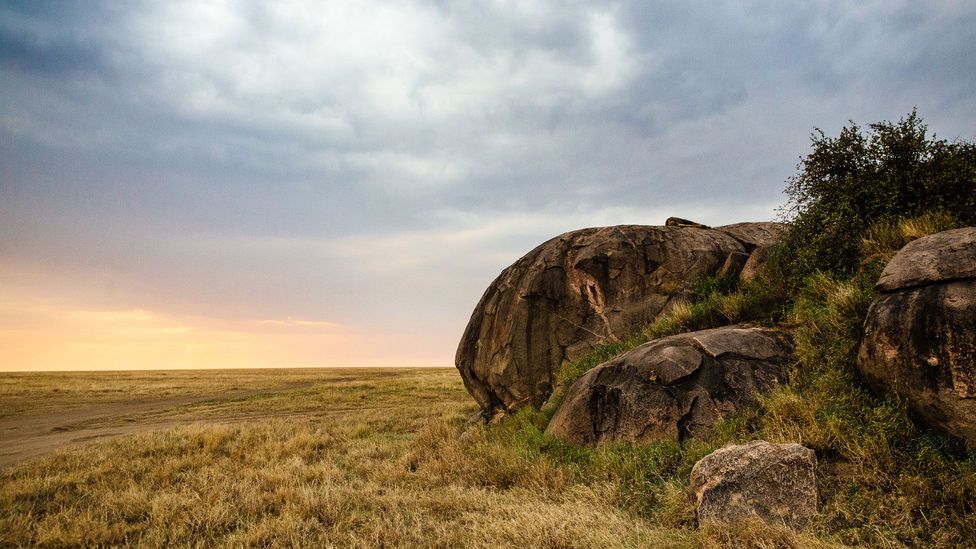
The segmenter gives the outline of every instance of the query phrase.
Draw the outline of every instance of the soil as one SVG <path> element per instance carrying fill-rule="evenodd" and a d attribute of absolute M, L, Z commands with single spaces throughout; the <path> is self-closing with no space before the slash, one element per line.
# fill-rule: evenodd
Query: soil
<path fill-rule="evenodd" d="M 313 383 L 303 383 L 290 384 L 272 389 L 249 391 L 236 391 L 214 394 L 162 399 L 150 398 L 120 402 L 98 403 L 67 411 L 26 413 L 0 419 L 0 467 L 4 467 L 25 459 L 50 453 L 60 448 L 139 432 L 190 424 L 200 421 L 214 422 L 215 417 L 202 418 L 186 408 L 193 405 L 216 400 L 238 399 L 304 388 Z M 241 416 L 231 414 L 215 419 L 220 422 L 231 422 L 246 419 L 253 419 L 253 415 Z"/>

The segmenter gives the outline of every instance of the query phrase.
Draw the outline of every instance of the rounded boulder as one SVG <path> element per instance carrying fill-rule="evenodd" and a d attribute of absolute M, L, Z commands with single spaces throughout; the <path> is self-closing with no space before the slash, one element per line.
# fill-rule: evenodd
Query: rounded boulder
<path fill-rule="evenodd" d="M 550 422 L 546 432 L 569 442 L 582 445 L 595 445 L 606 442 L 645 443 L 664 439 L 681 440 L 710 431 L 716 422 L 755 404 L 759 394 L 784 381 L 791 361 L 792 348 L 786 336 L 778 330 L 743 326 L 729 326 L 657 339 L 637 347 L 589 371 L 572 384 Z"/>
<path fill-rule="evenodd" d="M 970 448 L 976 447 L 976 228 L 971 227 L 941 232 L 918 239 L 903 247 L 886 266 L 876 286 L 876 296 L 868 311 L 856 366 L 868 383 L 878 391 L 894 393 L 904 400 L 916 416 L 932 427 L 966 442 Z"/>

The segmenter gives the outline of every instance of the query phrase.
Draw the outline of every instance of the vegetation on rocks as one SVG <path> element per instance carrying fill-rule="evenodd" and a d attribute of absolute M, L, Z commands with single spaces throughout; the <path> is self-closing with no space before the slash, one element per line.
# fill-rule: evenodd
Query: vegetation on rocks
<path fill-rule="evenodd" d="M 867 391 L 856 371 L 855 360 L 863 323 L 880 271 L 900 247 L 919 237 L 976 222 L 976 144 L 965 142 L 952 143 L 928 137 L 922 120 L 913 112 L 900 122 L 872 124 L 867 134 L 853 123 L 835 139 L 818 132 L 813 139 L 813 152 L 802 161 L 788 188 L 790 227 L 781 244 L 771 252 L 760 278 L 741 285 L 730 279 L 707 279 L 699 282 L 692 300 L 674 307 L 629 340 L 602 346 L 562 370 L 559 387 L 542 411 L 523 410 L 486 436 L 494 442 L 612 480 L 624 506 L 640 514 L 677 527 L 688 527 L 695 518 L 686 501 L 673 495 L 683 491 L 692 463 L 721 445 L 760 438 L 774 442 L 797 442 L 814 449 L 820 458 L 822 514 L 803 530 L 825 543 L 881 545 L 963 545 L 976 537 L 976 456 L 969 456 L 959 442 L 932 432 L 913 421 L 903 402 Z M 792 330 L 798 359 L 789 384 L 762 397 L 759 409 L 725 420 L 711 436 L 678 444 L 670 441 L 641 446 L 609 445 L 590 450 L 569 449 L 541 433 L 567 386 L 593 367 L 652 338 L 740 322 L 779 325 Z M 760 527 L 727 534 L 738 544 L 778 544 L 770 530 Z"/>

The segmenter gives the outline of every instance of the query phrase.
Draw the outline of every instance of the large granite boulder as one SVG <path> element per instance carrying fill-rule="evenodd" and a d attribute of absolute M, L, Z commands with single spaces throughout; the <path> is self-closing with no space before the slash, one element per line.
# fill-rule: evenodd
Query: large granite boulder
<path fill-rule="evenodd" d="M 571 386 L 550 422 L 546 432 L 572 443 L 590 445 L 611 441 L 642 443 L 664 439 L 679 440 L 709 431 L 717 421 L 756 403 L 757 395 L 785 379 L 791 356 L 791 347 L 785 335 L 774 329 L 740 326 L 729 326 L 657 339 L 637 347 L 587 372 Z"/>
<path fill-rule="evenodd" d="M 504 270 L 488 288 L 474 311 L 460 342 L 455 362 L 470 393 L 486 411 L 510 411 L 527 404 L 540 406 L 550 395 L 556 373 L 564 362 L 578 359 L 595 346 L 631 335 L 687 295 L 694 283 L 703 277 L 741 269 L 765 227 L 779 225 L 774 223 L 737 224 L 730 229 L 689 226 L 662 227 L 630 225 L 583 229 L 563 234 L 545 242 Z"/>
<path fill-rule="evenodd" d="M 971 449 L 976 447 L 976 228 L 970 227 L 942 232 L 915 240 L 900 250 L 885 268 L 876 286 L 877 295 L 868 312 L 857 362 L 858 368 L 869 384 L 881 391 L 890 391 L 904 399 L 917 416 L 933 427 L 965 441 Z"/>
<path fill-rule="evenodd" d="M 728 523 L 753 518 L 772 524 L 799 526 L 816 514 L 818 509 L 818 496 L 816 474 L 817 461 L 814 451 L 798 444 L 773 444 L 763 441 L 755 441 L 742 445 L 728 446 L 715 451 L 697 462 L 691 471 L 690 488 L 696 502 L 699 522 L 719 522 Z"/>

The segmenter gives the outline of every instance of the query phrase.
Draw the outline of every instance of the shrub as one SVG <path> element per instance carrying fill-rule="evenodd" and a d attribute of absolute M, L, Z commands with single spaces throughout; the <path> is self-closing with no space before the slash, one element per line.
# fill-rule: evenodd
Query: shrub
<path fill-rule="evenodd" d="M 914 111 L 897 123 L 885 122 L 871 124 L 867 133 L 853 122 L 836 137 L 828 137 L 818 129 L 812 136 L 812 152 L 800 161 L 797 174 L 788 180 L 788 202 L 781 213 L 791 224 L 784 243 L 790 280 L 797 287 L 806 276 L 818 270 L 834 275 L 852 275 L 858 267 L 861 240 L 869 227 L 877 223 L 940 211 L 966 225 L 976 224 L 976 142 L 950 142 L 927 135 L 927 127 Z"/>
<path fill-rule="evenodd" d="M 823 506 L 817 529 L 855 545 L 888 546 L 963 546 L 976 534 L 976 526 L 971 503 L 976 492 L 976 456 L 967 458 L 959 444 L 915 425 L 903 401 L 869 392 L 861 385 L 856 369 L 856 355 L 866 310 L 873 297 L 872 287 L 878 276 L 876 262 L 852 277 L 841 280 L 819 272 L 806 279 L 793 308 L 794 337 L 799 364 L 790 384 L 762 397 L 755 434 L 760 438 L 778 442 L 799 442 L 816 450 L 820 464 L 820 489 Z"/>

